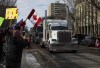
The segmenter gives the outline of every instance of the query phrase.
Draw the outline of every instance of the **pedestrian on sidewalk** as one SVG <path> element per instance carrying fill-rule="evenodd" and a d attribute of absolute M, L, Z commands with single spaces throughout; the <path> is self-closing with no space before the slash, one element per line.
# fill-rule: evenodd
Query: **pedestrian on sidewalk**
<path fill-rule="evenodd" d="M 28 49 L 31 48 L 31 36 L 28 34 L 27 38 L 29 45 L 28 44 Z"/>
<path fill-rule="evenodd" d="M 20 32 L 20 26 L 16 26 L 13 31 L 12 33 L 13 34 L 9 36 L 8 44 L 9 43 L 8 45 L 6 59 L 6 68 L 20 68 L 21 66 L 21 61 L 23 49 L 23 43 L 22 45 L 23 39 Z"/>

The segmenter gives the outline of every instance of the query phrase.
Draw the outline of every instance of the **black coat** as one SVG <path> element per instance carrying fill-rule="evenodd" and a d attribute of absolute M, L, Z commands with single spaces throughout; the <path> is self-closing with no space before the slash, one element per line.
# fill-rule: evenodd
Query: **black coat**
<path fill-rule="evenodd" d="M 10 37 L 8 40 L 7 51 L 6 60 L 7 64 L 12 64 L 21 63 L 22 52 L 23 50 L 22 45 L 21 47 L 22 43 L 21 45 L 18 41 L 16 45 L 12 42 L 14 41 L 13 38 Z"/>
<path fill-rule="evenodd" d="M 1 61 L 1 57 L 2 57 L 4 53 L 3 48 L 3 44 L 5 41 L 5 39 L 4 39 L 9 29 L 9 28 L 5 30 L 1 32 L 0 33 L 0 59 Z"/>

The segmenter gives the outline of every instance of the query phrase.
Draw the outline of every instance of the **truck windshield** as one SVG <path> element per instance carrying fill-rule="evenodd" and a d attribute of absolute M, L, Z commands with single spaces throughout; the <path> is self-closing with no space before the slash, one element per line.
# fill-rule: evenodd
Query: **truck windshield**
<path fill-rule="evenodd" d="M 53 26 L 52 25 L 51 30 L 67 30 L 69 28 L 65 26 Z"/>

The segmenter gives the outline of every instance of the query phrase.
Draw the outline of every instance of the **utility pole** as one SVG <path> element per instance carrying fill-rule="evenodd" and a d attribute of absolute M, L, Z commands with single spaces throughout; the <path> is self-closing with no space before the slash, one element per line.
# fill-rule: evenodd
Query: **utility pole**
<path fill-rule="evenodd" d="M 47 40 L 46 39 L 46 33 L 45 35 L 46 31 L 45 32 L 47 25 L 46 27 L 47 19 L 47 10 L 45 10 L 45 19 L 43 23 L 43 41 Z"/>

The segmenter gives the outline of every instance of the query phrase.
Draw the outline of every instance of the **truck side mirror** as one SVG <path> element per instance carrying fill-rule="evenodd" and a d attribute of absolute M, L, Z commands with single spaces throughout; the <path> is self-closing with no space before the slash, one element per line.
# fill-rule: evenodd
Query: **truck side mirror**
<path fill-rule="evenodd" d="M 51 30 L 51 25 L 49 25 L 49 30 Z"/>

